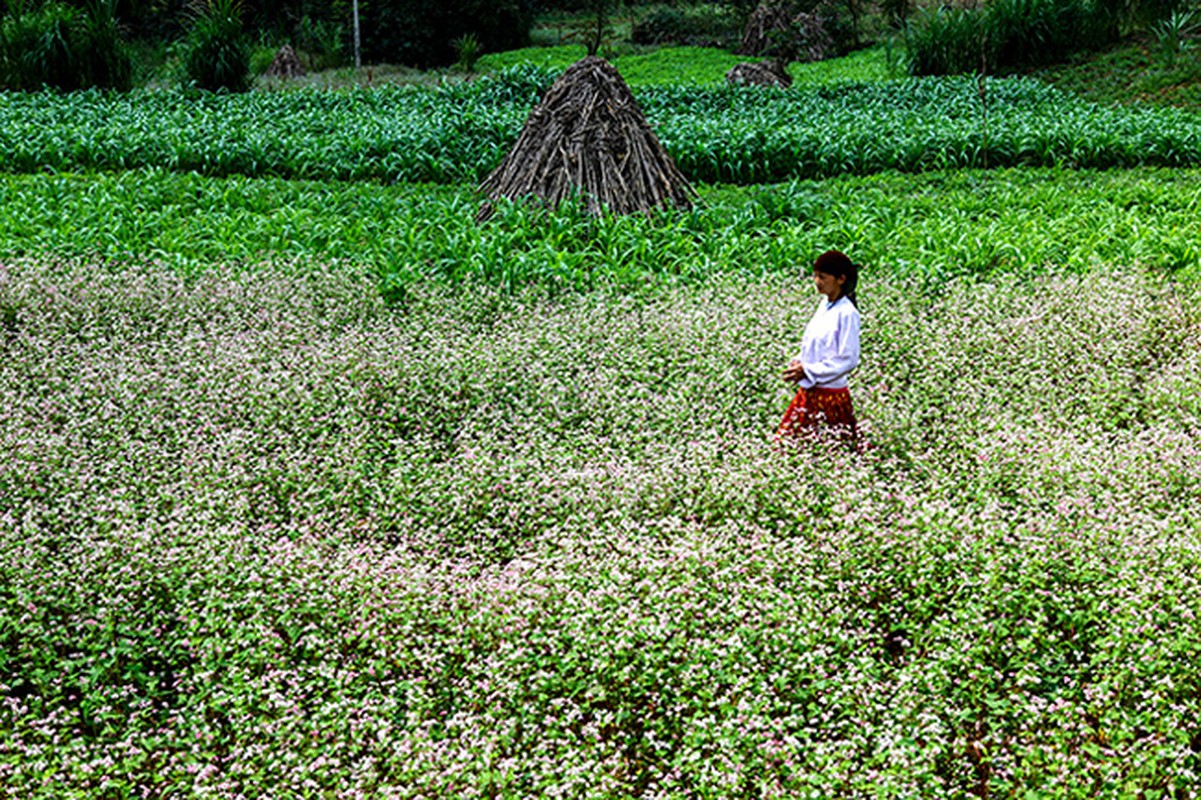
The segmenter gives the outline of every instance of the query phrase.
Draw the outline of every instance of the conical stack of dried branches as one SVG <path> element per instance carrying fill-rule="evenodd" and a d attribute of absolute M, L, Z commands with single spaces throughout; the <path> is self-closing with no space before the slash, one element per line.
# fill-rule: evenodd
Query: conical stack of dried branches
<path fill-rule="evenodd" d="M 765 0 L 753 11 L 748 20 L 738 53 L 756 56 L 771 55 L 776 63 L 785 66 L 792 61 L 820 61 L 835 55 L 835 45 L 829 29 L 829 22 L 836 15 L 829 0 L 820 0 L 807 12 L 798 12 L 799 4 L 790 0 Z"/>
<path fill-rule="evenodd" d="M 755 63 L 744 62 L 737 64 L 728 71 L 725 76 L 728 83 L 735 85 L 789 87 L 793 81 L 785 63 L 778 61 Z"/>
<path fill-rule="evenodd" d="M 763 55 L 771 45 L 773 36 L 786 32 L 792 24 L 795 14 L 792 2 L 775 2 L 770 0 L 759 4 L 750 15 L 737 53 L 744 55 L 756 56 Z"/>
<path fill-rule="evenodd" d="M 279 50 L 266 72 L 268 76 L 284 78 L 293 78 L 305 75 L 305 71 L 293 48 L 285 43 Z"/>
<path fill-rule="evenodd" d="M 696 194 L 659 141 L 617 70 L 602 58 L 589 56 L 573 64 L 551 87 L 529 117 L 519 137 L 499 166 L 478 187 L 487 198 L 476 219 L 486 220 L 493 212 L 493 201 L 500 198 L 517 199 L 534 198 L 551 207 L 578 197 L 592 214 L 647 212 L 656 208 L 690 208 Z"/>

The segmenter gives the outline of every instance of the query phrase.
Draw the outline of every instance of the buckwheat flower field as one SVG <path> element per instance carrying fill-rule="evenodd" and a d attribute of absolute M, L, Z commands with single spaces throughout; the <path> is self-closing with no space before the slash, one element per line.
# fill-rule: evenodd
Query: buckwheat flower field
<path fill-rule="evenodd" d="M 1201 288 L 1157 270 L 1099 265 L 1084 272 L 919 282 L 881 264 L 860 283 L 864 358 L 851 386 L 867 442 L 862 454 L 832 443 L 775 449 L 770 437 L 790 397 L 779 377 L 817 300 L 804 275 L 715 279 L 653 292 L 540 295 L 418 284 L 390 307 L 368 272 L 274 262 L 183 273 L 152 263 L 14 256 L 0 261 L 0 781 L 9 798 L 162 797 L 261 798 L 1198 797 L 1201 776 Z"/>

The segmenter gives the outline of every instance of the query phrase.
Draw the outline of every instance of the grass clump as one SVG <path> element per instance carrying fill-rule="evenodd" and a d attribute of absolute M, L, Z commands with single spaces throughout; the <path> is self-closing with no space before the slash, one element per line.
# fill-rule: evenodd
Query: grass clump
<path fill-rule="evenodd" d="M 121 34 L 115 14 L 116 0 L 94 0 L 83 10 L 53 0 L 27 8 L 22 4 L 14 4 L 0 18 L 0 88 L 17 91 L 36 91 L 46 87 L 66 91 L 92 87 L 105 89 L 128 90 L 132 85 L 134 67 L 132 49 Z"/>
<path fill-rule="evenodd" d="M 1117 40 L 1123 27 L 1136 17 L 1144 24 L 1160 18 L 1179 19 L 1170 15 L 1172 3 L 1123 4 L 1085 0 L 998 0 L 982 6 L 960 7 L 940 5 L 929 8 L 911 18 L 906 28 L 906 38 L 912 74 L 919 75 L 1008 72 L 1064 60 L 1076 53 L 1106 46 Z"/>
<path fill-rule="evenodd" d="M 185 75 L 192 85 L 202 90 L 244 92 L 250 88 L 252 50 L 249 38 L 243 26 L 241 0 L 199 0 L 194 7 L 194 17 L 183 48 L 183 67 Z"/>

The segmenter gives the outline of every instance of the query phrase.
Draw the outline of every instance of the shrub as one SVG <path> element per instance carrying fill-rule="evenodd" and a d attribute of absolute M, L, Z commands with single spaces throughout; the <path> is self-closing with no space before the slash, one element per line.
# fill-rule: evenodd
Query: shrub
<path fill-rule="evenodd" d="M 124 90 L 130 88 L 132 81 L 132 55 L 129 47 L 120 34 L 114 13 L 115 2 L 111 0 L 93 0 L 86 13 L 59 2 L 48 2 L 35 10 L 27 11 L 17 9 L 0 24 L 0 87 L 21 91 L 29 91 L 47 87 L 68 91 L 91 86 Z"/>
<path fill-rule="evenodd" d="M 261 43 L 252 47 L 249 64 L 249 70 L 252 75 L 262 75 L 269 69 L 279 51 L 279 48 L 270 44 Z"/>
<path fill-rule="evenodd" d="M 9 16 L 3 20 L 2 35 L 3 55 L 0 61 L 3 67 L 2 81 L 5 88 L 16 90 L 34 90 L 47 86 L 69 90 L 78 88 L 78 77 L 70 44 L 71 30 L 79 15 L 75 9 L 56 3 L 49 3 L 36 11 Z"/>
<path fill-rule="evenodd" d="M 680 8 L 664 7 L 652 11 L 634 25 L 631 32 L 631 39 L 636 44 L 659 44 L 682 43 L 687 26 L 687 17 Z"/>
<path fill-rule="evenodd" d="M 195 19 L 184 46 L 184 67 L 186 76 L 197 88 L 213 91 L 223 89 L 231 91 L 246 91 L 250 84 L 251 46 L 242 24 L 241 13 L 242 9 L 239 0 L 205 0 L 196 7 Z"/>
<path fill-rule="evenodd" d="M 710 6 L 703 6 L 690 13 L 676 7 L 659 7 L 647 14 L 632 27 L 631 38 L 635 44 L 660 45 L 715 45 L 720 46 L 736 42 L 740 33 L 733 14 Z"/>
<path fill-rule="evenodd" d="M 853 15 L 848 11 L 840 9 L 838 4 L 824 0 L 816 3 L 801 3 L 796 7 L 805 9 L 796 15 L 788 29 L 769 33 L 770 44 L 764 54 L 783 58 L 787 60 L 819 61 L 845 54 L 858 46 L 858 28 Z"/>
<path fill-rule="evenodd" d="M 1058 61 L 1078 50 L 1102 45 L 1113 37 L 1117 29 L 1110 15 L 1089 1 L 1057 2 L 1053 0 L 999 0 L 989 7 L 988 24 L 989 32 L 996 46 L 996 65 L 1002 69 Z"/>

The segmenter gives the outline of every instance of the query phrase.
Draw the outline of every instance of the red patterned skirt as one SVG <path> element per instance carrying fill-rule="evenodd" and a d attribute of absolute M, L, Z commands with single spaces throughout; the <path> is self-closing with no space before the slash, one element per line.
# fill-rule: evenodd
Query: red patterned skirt
<path fill-rule="evenodd" d="M 813 387 L 808 389 L 800 388 L 781 421 L 776 436 L 777 440 L 794 439 L 809 433 L 816 433 L 819 429 L 827 427 L 841 438 L 852 440 L 856 438 L 857 424 L 849 391 L 846 387 L 834 389 Z"/>

